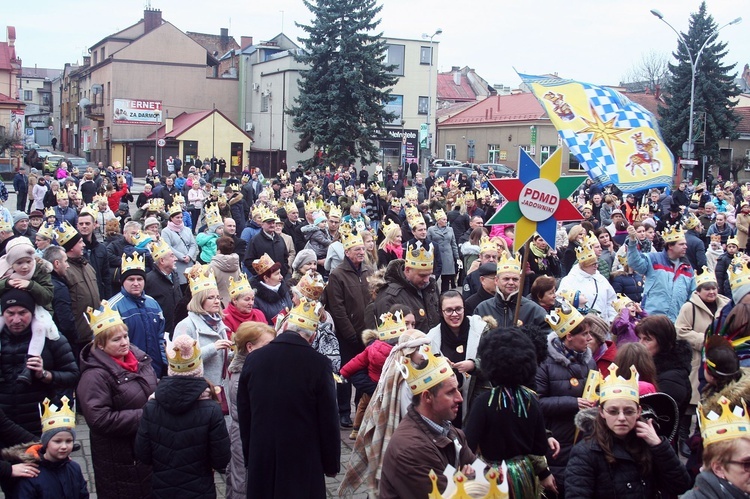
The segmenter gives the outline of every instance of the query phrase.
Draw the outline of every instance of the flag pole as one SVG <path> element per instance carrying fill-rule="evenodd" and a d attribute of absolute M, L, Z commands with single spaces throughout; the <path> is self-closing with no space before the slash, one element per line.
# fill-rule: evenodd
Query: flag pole
<path fill-rule="evenodd" d="M 530 240 L 525 243 L 523 256 L 522 258 L 521 273 L 517 298 L 517 302 L 515 308 L 513 326 L 518 326 L 518 324 L 520 309 L 526 276 L 526 268 L 529 257 L 530 247 Z"/>

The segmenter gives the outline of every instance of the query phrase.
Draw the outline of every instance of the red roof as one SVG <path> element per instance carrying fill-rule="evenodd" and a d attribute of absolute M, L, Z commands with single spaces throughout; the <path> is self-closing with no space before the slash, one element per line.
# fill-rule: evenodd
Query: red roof
<path fill-rule="evenodd" d="M 166 134 L 166 138 L 176 138 L 210 115 L 213 110 L 206 110 L 192 113 L 183 113 L 174 118 L 172 130 Z M 165 125 L 162 125 L 157 131 L 159 138 L 165 138 Z M 155 138 L 155 134 L 151 133 L 147 138 L 151 139 Z"/>
<path fill-rule="evenodd" d="M 743 134 L 750 134 L 750 107 L 738 107 L 734 109 L 735 113 L 739 115 L 741 119 L 736 128 L 736 132 Z"/>
<path fill-rule="evenodd" d="M 1 93 L 0 94 L 0 104 L 13 104 L 19 105 L 25 108 L 26 104 L 24 102 L 14 99 L 8 96 Z"/>
<path fill-rule="evenodd" d="M 517 121 L 528 121 L 541 119 L 546 117 L 546 113 L 536 98 L 530 92 L 521 94 L 493 96 L 481 101 L 441 123 L 440 125 L 484 124 Z"/>
<path fill-rule="evenodd" d="M 460 85 L 456 85 L 454 81 L 454 75 L 452 71 L 449 73 L 439 73 L 437 76 L 437 95 L 439 100 L 462 101 L 476 101 L 476 95 L 466 75 L 461 75 Z"/>
<path fill-rule="evenodd" d="M 665 107 L 665 103 L 658 98 L 652 93 L 624 93 L 622 94 L 632 101 L 642 106 L 659 119 L 658 106 L 660 104 Z"/>
<path fill-rule="evenodd" d="M 15 52 L 14 48 L 9 47 L 8 42 L 0 42 L 0 70 L 5 71 L 11 71 L 13 68 L 11 61 L 15 59 Z"/>

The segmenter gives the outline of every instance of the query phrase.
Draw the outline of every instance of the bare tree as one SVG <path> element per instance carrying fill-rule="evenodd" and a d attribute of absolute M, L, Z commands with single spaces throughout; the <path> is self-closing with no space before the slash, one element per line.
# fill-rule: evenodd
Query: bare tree
<path fill-rule="evenodd" d="M 669 58 L 667 54 L 651 50 L 649 52 L 642 54 L 640 61 L 636 62 L 628 71 L 623 78 L 623 83 L 642 83 L 647 86 L 653 91 L 657 85 L 663 86 L 668 76 L 669 69 L 668 68 Z"/>

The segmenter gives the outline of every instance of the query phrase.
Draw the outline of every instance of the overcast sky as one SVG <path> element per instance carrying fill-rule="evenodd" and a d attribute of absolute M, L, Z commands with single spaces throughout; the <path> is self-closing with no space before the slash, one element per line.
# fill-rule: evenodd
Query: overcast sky
<path fill-rule="evenodd" d="M 680 32 L 687 31 L 690 12 L 699 10 L 699 0 L 504 0 L 381 0 L 380 28 L 386 36 L 417 39 L 442 27 L 443 33 L 434 39 L 441 43 L 436 63 L 441 71 L 448 71 L 453 66 L 470 66 L 490 83 L 517 87 L 520 82 L 514 71 L 531 74 L 557 73 L 561 76 L 597 84 L 614 85 L 650 50 L 668 54 L 675 50 L 678 41 L 674 32 L 648 12 L 654 7 Z M 115 3 L 99 0 L 36 0 L 30 3 L 6 0 L 2 8 L 4 24 L 16 26 L 16 48 L 25 65 L 61 69 L 66 62 L 80 62 L 87 49 L 103 38 L 137 22 L 147 4 L 144 0 L 119 0 Z M 295 41 L 302 33 L 294 22 L 308 23 L 311 15 L 301 0 L 250 1 L 246 0 L 150 0 L 151 7 L 161 9 L 164 18 L 181 30 L 217 34 L 226 26 L 239 43 L 240 35 L 253 36 L 255 41 L 270 39 L 282 31 L 282 10 L 284 33 Z M 745 64 L 750 62 L 750 39 L 747 25 L 741 24 L 722 29 L 719 39 L 730 44 L 725 64 L 737 63 L 736 71 L 740 74 Z M 720 27 L 744 13 L 750 22 L 747 0 L 708 0 L 708 10 Z"/>

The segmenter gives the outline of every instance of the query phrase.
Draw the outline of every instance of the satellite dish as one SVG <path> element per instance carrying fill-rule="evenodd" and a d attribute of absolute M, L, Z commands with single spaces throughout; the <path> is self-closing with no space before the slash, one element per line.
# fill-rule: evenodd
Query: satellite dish
<path fill-rule="evenodd" d="M 90 100 L 84 97 L 84 98 L 81 99 L 78 104 L 80 108 L 83 108 L 90 105 L 91 104 Z"/>

